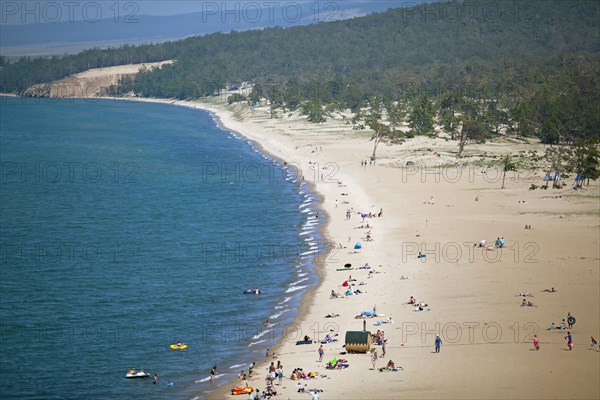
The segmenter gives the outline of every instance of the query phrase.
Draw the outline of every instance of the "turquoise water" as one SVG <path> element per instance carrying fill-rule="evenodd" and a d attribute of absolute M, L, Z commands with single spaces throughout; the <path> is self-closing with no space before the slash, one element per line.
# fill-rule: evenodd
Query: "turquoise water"
<path fill-rule="evenodd" d="M 167 105 L 118 101 L 56 100 L 1 98 L 0 152 L 2 169 L 0 197 L 0 394 L 2 398 L 79 398 L 134 399 L 191 398 L 215 389 L 206 380 L 212 365 L 217 365 L 221 384 L 255 359 L 259 359 L 291 320 L 302 292 L 316 283 L 308 251 L 316 251 L 319 240 L 313 209 L 317 200 L 283 164 L 259 153 L 253 145 L 218 127 L 211 115 L 201 111 Z M 128 380 L 123 377 L 129 368 L 141 368 L 150 374 L 159 373 L 159 385 L 153 385 L 150 379 Z M 190 346 L 186 351 L 171 351 L 168 346 L 180 339 Z M 246 288 L 260 287 L 261 296 L 241 294 Z M 267 318 L 273 325 L 267 329 L 262 324 Z M 167 379 L 176 383 L 167 387 Z"/>

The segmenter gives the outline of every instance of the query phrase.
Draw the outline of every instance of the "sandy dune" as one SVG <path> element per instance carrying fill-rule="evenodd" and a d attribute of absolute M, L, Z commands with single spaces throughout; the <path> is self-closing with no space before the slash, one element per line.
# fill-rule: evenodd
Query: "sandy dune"
<path fill-rule="evenodd" d="M 140 70 L 144 69 L 159 68 L 166 64 L 171 64 L 175 61 L 170 60 L 160 62 L 124 65 L 118 66 L 91 69 L 68 77 L 64 79 L 53 82 L 33 85 L 24 92 L 24 96 L 35 97 L 66 98 L 71 97 L 88 98 L 102 96 L 107 94 L 107 90 L 113 85 L 117 85 L 122 78 L 127 77 L 134 78 Z"/>

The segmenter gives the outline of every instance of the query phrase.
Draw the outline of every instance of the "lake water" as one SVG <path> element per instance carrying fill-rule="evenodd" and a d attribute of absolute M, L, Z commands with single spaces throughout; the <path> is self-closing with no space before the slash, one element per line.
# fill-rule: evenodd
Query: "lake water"
<path fill-rule="evenodd" d="M 316 282 L 311 254 L 321 250 L 315 207 L 318 200 L 288 167 L 260 152 L 249 142 L 219 127 L 209 113 L 171 105 L 115 101 L 19 99 L 2 97 L 1 101 L 0 150 L 2 171 L 0 197 L 0 393 L 2 398 L 52 399 L 57 398 L 155 399 L 196 397 L 214 389 L 206 380 L 212 365 L 217 365 L 221 384 L 255 359 L 264 357 L 265 348 L 274 344 L 296 313 L 299 297 Z M 123 377 L 130 368 L 143 368 L 148 374 L 159 373 L 159 385 L 153 385 L 150 379 L 127 380 Z M 190 347 L 184 351 L 170 350 L 168 346 L 180 339 Z M 261 296 L 242 294 L 245 289 L 260 287 Z M 272 325 L 267 329 L 262 323 L 268 318 Z"/>

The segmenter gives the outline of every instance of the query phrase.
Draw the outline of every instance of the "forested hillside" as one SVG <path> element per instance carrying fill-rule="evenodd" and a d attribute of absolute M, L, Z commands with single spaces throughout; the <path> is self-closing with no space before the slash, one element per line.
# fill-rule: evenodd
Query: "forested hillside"
<path fill-rule="evenodd" d="M 600 126 L 599 107 L 600 2 L 577 0 L 516 1 L 428 3 L 411 8 L 400 8 L 349 20 L 282 29 L 278 28 L 195 37 L 175 42 L 107 50 L 90 50 L 70 57 L 33 60 L 23 59 L 16 63 L 3 66 L 0 81 L 2 91 L 21 92 L 32 84 L 54 80 L 90 68 L 114 65 L 175 59 L 175 64 L 139 74 L 135 82 L 124 82 L 114 93 L 135 91 L 136 95 L 187 99 L 211 95 L 228 84 L 251 81 L 256 87 L 247 99 L 252 102 L 266 96 L 273 108 L 295 109 L 301 107 L 316 123 L 323 118 L 324 109 L 351 109 L 356 112 L 363 106 L 381 107 L 391 114 L 395 106 L 399 117 L 409 112 L 413 120 L 421 111 L 433 110 L 446 129 L 454 135 L 459 115 L 477 131 L 498 132 L 501 124 L 517 136 L 537 135 L 548 144 L 569 138 L 597 137 Z M 430 132 L 432 124 L 413 121 L 415 134 Z"/>

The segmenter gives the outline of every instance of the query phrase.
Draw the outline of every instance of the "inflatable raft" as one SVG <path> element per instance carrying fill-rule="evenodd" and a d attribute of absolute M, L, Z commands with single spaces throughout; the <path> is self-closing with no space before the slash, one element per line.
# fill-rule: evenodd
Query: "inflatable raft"
<path fill-rule="evenodd" d="M 231 394 L 233 395 L 248 394 L 252 393 L 254 389 L 250 386 L 245 386 L 247 387 L 235 387 L 231 389 Z"/>
<path fill-rule="evenodd" d="M 185 350 L 189 347 L 185 344 L 180 344 L 182 345 L 175 344 L 171 344 L 170 347 L 170 349 L 175 350 Z"/>

